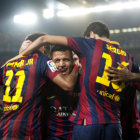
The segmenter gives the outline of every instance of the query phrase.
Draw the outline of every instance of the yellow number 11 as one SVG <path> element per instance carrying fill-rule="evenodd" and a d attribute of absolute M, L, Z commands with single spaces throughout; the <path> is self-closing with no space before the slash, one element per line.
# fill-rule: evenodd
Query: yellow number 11
<path fill-rule="evenodd" d="M 3 101 L 8 102 L 17 102 L 21 103 L 23 98 L 21 95 L 22 89 L 24 82 L 25 78 L 25 74 L 24 70 L 23 70 L 16 72 L 15 76 L 18 77 L 19 77 L 17 82 L 15 95 L 11 97 L 10 95 L 9 97 L 10 89 L 11 89 L 10 86 L 14 73 L 12 70 L 8 70 L 6 73 L 6 76 L 9 78 L 6 80 L 5 87 L 6 85 L 5 95 L 3 95 Z"/>

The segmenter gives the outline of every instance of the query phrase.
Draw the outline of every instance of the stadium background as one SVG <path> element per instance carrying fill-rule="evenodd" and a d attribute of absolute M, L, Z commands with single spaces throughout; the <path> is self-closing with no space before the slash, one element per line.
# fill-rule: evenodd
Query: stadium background
<path fill-rule="evenodd" d="M 46 32 L 49 34 L 59 35 L 72 36 L 82 36 L 83 32 L 89 23 L 94 22 L 92 21 L 100 20 L 107 24 L 111 31 L 111 40 L 118 41 L 121 45 L 123 49 L 131 53 L 135 58 L 140 65 L 140 15 L 139 17 L 140 11 L 140 0 L 2 0 L 0 4 L 0 66 L 6 61 L 17 54 L 20 46 L 26 35 L 35 32 Z M 34 12 L 37 16 L 37 20 L 35 24 L 27 24 L 25 25 L 16 23 L 12 20 L 16 14 L 21 14 L 25 12 Z M 98 7 L 101 11 L 97 10 L 98 12 L 95 11 L 95 9 L 88 13 L 84 15 L 79 13 L 81 11 L 76 12 L 71 16 L 67 15 L 63 17 L 55 15 L 60 10 L 65 10 L 65 8 L 69 8 L 71 11 L 75 8 L 91 8 Z M 42 13 L 43 9 L 49 9 L 53 10 L 54 14 L 53 16 L 48 15 L 48 17 L 44 18 Z M 99 6 L 107 6 L 115 4 L 119 2 L 114 9 L 110 10 L 104 10 Z M 120 7 L 127 2 L 131 4 L 130 5 L 126 5 L 124 9 Z M 138 2 L 137 6 L 133 6 L 132 2 Z M 140 97 L 138 95 L 138 101 L 140 101 Z M 52 14 L 49 11 L 48 14 Z M 23 23 L 26 19 L 22 21 Z"/>

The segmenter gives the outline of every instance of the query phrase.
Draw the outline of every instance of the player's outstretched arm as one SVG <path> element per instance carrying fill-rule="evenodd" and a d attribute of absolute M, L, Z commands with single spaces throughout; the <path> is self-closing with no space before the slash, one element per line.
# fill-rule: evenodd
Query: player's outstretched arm
<path fill-rule="evenodd" d="M 72 91 L 74 89 L 75 83 L 76 85 L 78 75 L 79 69 L 77 65 L 75 65 L 72 71 L 69 75 L 64 75 L 60 73 L 55 76 L 52 81 L 59 86 L 64 90 L 68 91 Z"/>
<path fill-rule="evenodd" d="M 45 35 L 43 36 L 42 36 L 35 40 L 27 49 L 23 51 L 20 55 L 22 55 L 22 56 L 31 54 L 33 51 L 37 49 L 43 45 L 45 45 L 49 43 L 52 44 L 58 44 L 66 46 L 68 45 L 67 40 L 67 38 L 63 36 L 57 36 L 49 35 Z"/>
<path fill-rule="evenodd" d="M 114 79 L 110 81 L 115 82 L 130 82 L 128 81 L 136 82 L 140 82 L 140 73 L 135 73 L 131 72 L 127 69 L 128 68 L 122 65 L 123 64 L 118 63 L 118 64 L 121 68 L 122 69 L 113 68 L 115 67 L 110 67 L 107 69 L 105 70 L 109 73 L 108 76 L 112 78 Z"/>

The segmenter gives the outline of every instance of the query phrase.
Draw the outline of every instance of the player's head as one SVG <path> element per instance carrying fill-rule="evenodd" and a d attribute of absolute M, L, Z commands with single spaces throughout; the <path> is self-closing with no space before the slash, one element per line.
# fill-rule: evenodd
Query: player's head
<path fill-rule="evenodd" d="M 37 33 L 30 34 L 26 36 L 25 40 L 22 44 L 19 50 L 19 54 L 20 53 L 26 49 L 31 43 L 41 36 L 46 35 L 46 33 L 40 32 L 35 32 Z M 44 46 L 42 47 L 40 47 L 39 51 L 44 52 L 45 48 Z"/>
<path fill-rule="evenodd" d="M 41 36 L 46 35 L 46 33 L 42 32 L 35 32 L 37 33 L 33 33 L 26 36 L 25 40 L 29 40 L 33 42 L 34 41 Z"/>
<path fill-rule="evenodd" d="M 68 74 L 72 71 L 73 65 L 73 59 L 72 50 L 69 48 L 65 46 L 59 45 L 55 45 L 51 50 L 51 51 L 50 55 L 52 60 L 55 62 L 57 69 L 58 69 L 60 70 L 62 74 Z"/>
<path fill-rule="evenodd" d="M 86 29 L 84 33 L 84 37 L 88 37 L 86 38 L 92 37 L 92 33 L 93 33 L 99 36 L 100 37 L 104 37 L 109 39 L 110 37 L 109 28 L 103 23 L 99 21 L 95 22 L 94 22 L 90 24 L 89 25 Z"/>

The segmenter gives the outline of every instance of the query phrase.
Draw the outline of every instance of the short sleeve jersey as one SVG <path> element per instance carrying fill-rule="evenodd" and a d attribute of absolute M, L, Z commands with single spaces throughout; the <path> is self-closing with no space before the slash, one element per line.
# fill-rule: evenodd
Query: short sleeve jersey
<path fill-rule="evenodd" d="M 90 124 L 97 124 L 116 123 L 120 123 L 120 110 L 119 108 L 121 100 L 121 95 L 123 94 L 124 88 L 127 86 L 123 83 L 119 84 L 112 83 L 107 75 L 108 73 L 104 70 L 111 66 L 118 68 L 118 66 L 117 62 L 119 62 L 125 66 L 127 66 L 129 70 L 133 71 L 138 72 L 138 65 L 134 63 L 132 56 L 121 49 L 121 47 L 117 44 L 113 42 L 108 42 L 98 39 L 98 40 L 91 38 L 87 39 L 83 38 L 73 38 L 69 37 L 67 38 L 68 46 L 71 48 L 75 51 L 80 54 L 80 62 L 81 60 L 83 74 L 81 75 L 81 79 L 80 83 L 81 85 L 81 89 L 80 100 L 78 106 L 77 114 L 74 120 L 74 123 L 81 124 L 89 125 Z"/>
<path fill-rule="evenodd" d="M 56 67 L 53 62 L 54 61 L 49 60 L 49 58 L 41 54 L 36 53 L 29 56 L 23 57 L 19 59 L 12 62 L 9 62 L 5 67 L 1 69 L 1 82 L 4 86 L 3 100 L 4 112 L 3 116 L 0 120 L 0 138 L 7 139 L 22 139 L 41 139 L 40 126 L 40 119 L 41 109 L 40 104 L 41 96 L 40 92 L 41 88 L 46 82 L 43 77 L 47 77 L 52 80 L 59 72 L 57 71 Z"/>

